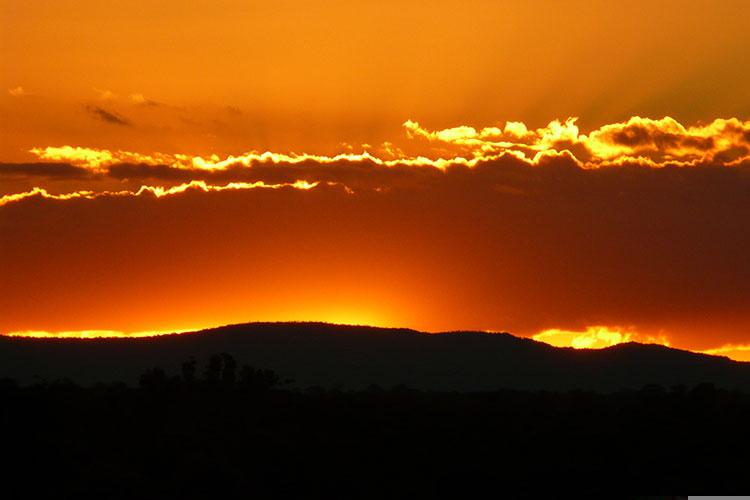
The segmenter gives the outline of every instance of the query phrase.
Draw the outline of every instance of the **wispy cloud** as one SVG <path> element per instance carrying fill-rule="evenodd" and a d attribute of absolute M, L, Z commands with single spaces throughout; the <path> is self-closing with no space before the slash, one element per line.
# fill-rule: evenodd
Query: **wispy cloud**
<path fill-rule="evenodd" d="M 150 106 L 154 107 L 163 105 L 161 103 L 156 101 L 145 97 L 142 93 L 134 93 L 129 96 L 129 100 L 132 104 L 146 106 Z"/>
<path fill-rule="evenodd" d="M 123 126 L 132 126 L 132 123 L 124 117 L 114 112 L 110 111 L 98 106 L 86 106 L 86 110 L 97 119 L 114 125 Z"/>
<path fill-rule="evenodd" d="M 27 91 L 24 87 L 20 86 L 19 86 L 12 88 L 8 89 L 9 96 L 10 95 L 14 97 L 21 97 L 31 95 L 29 91 Z"/>
<path fill-rule="evenodd" d="M 114 92 L 105 89 L 101 89 L 94 87 L 93 89 L 96 94 L 100 100 L 105 101 L 115 100 L 118 96 Z"/>
<path fill-rule="evenodd" d="M 0 178 L 7 177 L 17 177 L 22 178 L 26 177 L 33 178 L 45 177 L 59 179 L 82 179 L 91 176 L 93 170 L 65 163 L 52 163 L 40 162 L 38 163 L 0 163 Z"/>
<path fill-rule="evenodd" d="M 143 195 L 151 195 L 158 198 L 184 193 L 189 191 L 218 192 L 231 190 L 268 189 L 290 188 L 307 190 L 316 187 L 317 183 L 309 183 L 302 181 L 291 183 L 268 184 L 263 182 L 247 183 L 231 183 L 224 185 L 209 185 L 202 181 L 193 181 L 172 187 L 154 186 L 143 186 L 135 191 L 124 190 L 120 191 L 102 191 L 98 192 L 83 190 L 59 194 L 50 193 L 45 189 L 36 187 L 26 192 L 7 195 L 0 197 L 0 206 L 30 198 L 38 197 L 43 199 L 60 201 L 80 199 L 93 200 L 102 197 L 139 197 Z"/>
<path fill-rule="evenodd" d="M 67 146 L 35 148 L 31 151 L 42 159 L 64 161 L 95 168 L 126 162 L 159 165 L 181 170 L 216 171 L 266 164 L 332 164 L 341 162 L 366 163 L 387 167 L 402 166 L 434 167 L 442 170 L 457 166 L 474 168 L 481 164 L 506 158 L 515 158 L 529 165 L 539 166 L 561 157 L 556 163 L 570 163 L 582 169 L 633 166 L 657 168 L 669 167 L 730 166 L 750 165 L 750 121 L 741 121 L 735 118 L 721 119 L 702 125 L 685 126 L 669 117 L 657 120 L 635 117 L 627 121 L 603 126 L 586 134 L 581 132 L 573 118 L 564 121 L 554 120 L 545 127 L 531 130 L 522 122 L 508 122 L 502 127 L 487 127 L 480 129 L 464 126 L 432 131 L 411 120 L 404 122 L 407 138 L 418 143 L 426 142 L 428 148 L 434 145 L 435 155 L 411 155 L 389 141 L 377 147 L 363 147 L 360 154 L 349 148 L 349 152 L 333 156 L 323 155 L 249 151 L 240 155 L 221 158 L 215 155 L 207 157 L 165 153 L 145 154 L 133 152 Z M 88 106 L 88 110 L 99 119 L 116 125 L 131 125 L 129 119 L 97 106 Z M 137 101 L 151 102 L 140 96 Z"/>

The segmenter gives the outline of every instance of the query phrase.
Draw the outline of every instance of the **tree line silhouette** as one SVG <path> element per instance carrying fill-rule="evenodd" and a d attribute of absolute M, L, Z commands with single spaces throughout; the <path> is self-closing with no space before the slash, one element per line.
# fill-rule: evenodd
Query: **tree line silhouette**
<path fill-rule="evenodd" d="M 496 390 L 488 392 L 429 392 L 401 386 L 350 391 L 323 387 L 296 388 L 271 370 L 238 365 L 230 354 L 213 354 L 202 367 L 194 357 L 183 362 L 175 375 L 158 366 L 144 371 L 136 387 L 121 383 L 80 386 L 65 380 L 21 386 L 8 379 L 0 381 L 0 423 L 7 466 L 3 467 L 3 497 L 108 498 L 290 498 L 474 497 L 487 492 L 494 496 L 522 497 L 596 495 L 602 498 L 636 498 L 644 493 L 666 498 L 679 493 L 732 493 L 747 487 L 750 395 L 705 384 L 665 388 L 657 385 L 611 393 Z"/>
<path fill-rule="evenodd" d="M 263 369 L 256 369 L 245 364 L 238 370 L 236 360 L 229 353 L 220 353 L 210 357 L 202 373 L 202 377 L 198 377 L 197 360 L 193 357 L 182 363 L 181 368 L 181 376 L 169 376 L 161 367 L 155 367 L 148 370 L 141 375 L 139 381 L 139 386 L 142 390 L 150 392 L 165 392 L 180 388 L 187 389 L 201 388 L 214 390 L 219 388 L 228 389 L 236 388 L 248 392 L 264 392 L 272 389 L 282 383 L 279 377 L 273 370 Z"/>

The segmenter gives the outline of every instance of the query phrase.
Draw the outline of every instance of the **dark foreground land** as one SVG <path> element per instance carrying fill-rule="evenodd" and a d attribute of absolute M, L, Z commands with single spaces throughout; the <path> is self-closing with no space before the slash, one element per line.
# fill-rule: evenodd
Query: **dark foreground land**
<path fill-rule="evenodd" d="M 598 351 L 564 350 L 506 334 L 459 333 L 432 335 L 411 331 L 317 324 L 250 324 L 151 339 L 45 340 L 0 338 L 0 448 L 6 465 L 0 468 L 0 498 L 331 498 L 476 497 L 534 498 L 590 496 L 612 498 L 641 494 L 734 494 L 748 490 L 750 461 L 750 364 L 656 346 L 629 344 Z"/>
<path fill-rule="evenodd" d="M 317 388 L 289 389 L 273 371 L 239 367 L 230 355 L 212 356 L 205 365 L 188 360 L 174 376 L 157 367 L 144 373 L 135 387 L 114 383 L 82 387 L 63 381 L 21 387 L 9 380 L 0 381 L 2 451 L 6 464 L 1 470 L 3 498 L 370 498 L 441 497 L 566 498 L 592 495 L 601 498 L 631 497 L 645 493 L 667 498 L 676 493 L 734 493 L 748 490 L 750 395 L 709 385 L 666 388 L 659 386 L 605 394 L 583 391 L 559 392 L 502 390 L 487 392 L 429 392 L 400 387 L 385 389 L 375 386 L 356 391 Z"/>

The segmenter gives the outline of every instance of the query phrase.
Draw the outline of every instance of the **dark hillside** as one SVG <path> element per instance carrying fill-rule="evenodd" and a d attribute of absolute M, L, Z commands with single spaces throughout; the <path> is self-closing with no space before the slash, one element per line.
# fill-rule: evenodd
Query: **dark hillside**
<path fill-rule="evenodd" d="M 230 353 L 241 364 L 268 368 L 294 380 L 298 387 L 320 386 L 358 389 L 374 384 L 384 387 L 400 385 L 429 390 L 494 390 L 499 388 L 564 390 L 575 389 L 610 391 L 626 388 L 640 388 L 647 384 L 692 386 L 706 381 L 730 389 L 750 390 L 750 363 L 737 363 L 726 358 L 693 353 L 655 345 L 625 344 L 602 350 L 582 350 L 564 349 L 507 334 L 468 332 L 427 334 L 405 329 L 389 329 L 316 323 L 252 323 L 222 327 L 199 332 L 143 339 L 48 339 L 0 338 L 0 377 L 9 377 L 25 384 L 41 379 L 51 380 L 68 378 L 78 383 L 124 381 L 132 385 L 144 370 L 156 365 L 177 373 L 181 363 L 191 356 L 201 360 L 220 352 Z"/>

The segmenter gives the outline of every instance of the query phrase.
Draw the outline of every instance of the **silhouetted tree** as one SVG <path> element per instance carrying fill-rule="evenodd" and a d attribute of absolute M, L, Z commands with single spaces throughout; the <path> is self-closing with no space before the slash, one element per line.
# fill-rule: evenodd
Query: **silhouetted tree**
<path fill-rule="evenodd" d="M 139 387 L 144 390 L 150 392 L 163 392 L 168 388 L 169 382 L 168 378 L 164 370 L 158 367 L 153 368 L 148 370 L 141 375 L 139 381 Z"/>
<path fill-rule="evenodd" d="M 256 369 L 245 364 L 240 371 L 240 384 L 243 389 L 255 392 L 267 391 L 278 385 L 280 380 L 278 375 L 273 370 L 267 369 Z"/>
<path fill-rule="evenodd" d="M 220 381 L 222 372 L 222 357 L 217 354 L 211 356 L 205 369 L 203 376 L 203 380 L 207 383 L 211 385 L 215 385 Z"/>
<path fill-rule="evenodd" d="M 251 487 L 260 497 L 328 497 L 383 498 L 401 490 L 432 498 L 474 497 L 498 487 L 523 489 L 531 497 L 558 497 L 562 488 L 598 498 L 647 498 L 616 494 L 628 490 L 668 492 L 655 498 L 669 498 L 674 489 L 734 491 L 747 486 L 746 443 L 750 441 L 750 395 L 707 384 L 666 389 L 656 384 L 614 393 L 498 390 L 490 392 L 431 392 L 399 386 L 387 391 L 375 385 L 361 390 L 335 390 L 318 387 L 302 390 L 274 390 L 280 383 L 276 372 L 243 366 L 237 375 L 233 360 L 220 353 L 207 363 L 206 379 L 216 382 L 195 391 L 180 390 L 180 379 L 153 367 L 140 376 L 140 388 L 108 383 L 86 388 L 64 380 L 23 387 L 0 377 L 0 428 L 3 432 L 3 453 L 12 459 L 3 471 L 3 498 L 47 497 L 96 498 L 151 497 L 156 492 L 167 498 L 239 497 Z M 37 460 L 41 450 L 54 461 L 41 482 L 37 470 L 27 466 Z M 195 376 L 195 359 L 183 364 L 183 381 Z M 533 468 L 541 453 L 555 467 Z M 236 376 L 241 390 L 228 390 L 224 383 Z"/>
<path fill-rule="evenodd" d="M 230 354 L 226 353 L 222 353 L 221 357 L 223 364 L 221 379 L 222 383 L 227 386 L 234 386 L 236 379 L 236 371 L 237 365 L 235 360 Z"/>
<path fill-rule="evenodd" d="M 191 356 L 188 360 L 182 363 L 181 369 L 182 375 L 182 379 L 185 384 L 192 387 L 195 383 L 196 379 L 197 363 L 194 357 Z"/>
<path fill-rule="evenodd" d="M 8 378 L 0 378 L 0 393 L 4 391 L 14 391 L 18 389 L 18 384 L 15 380 Z"/>

